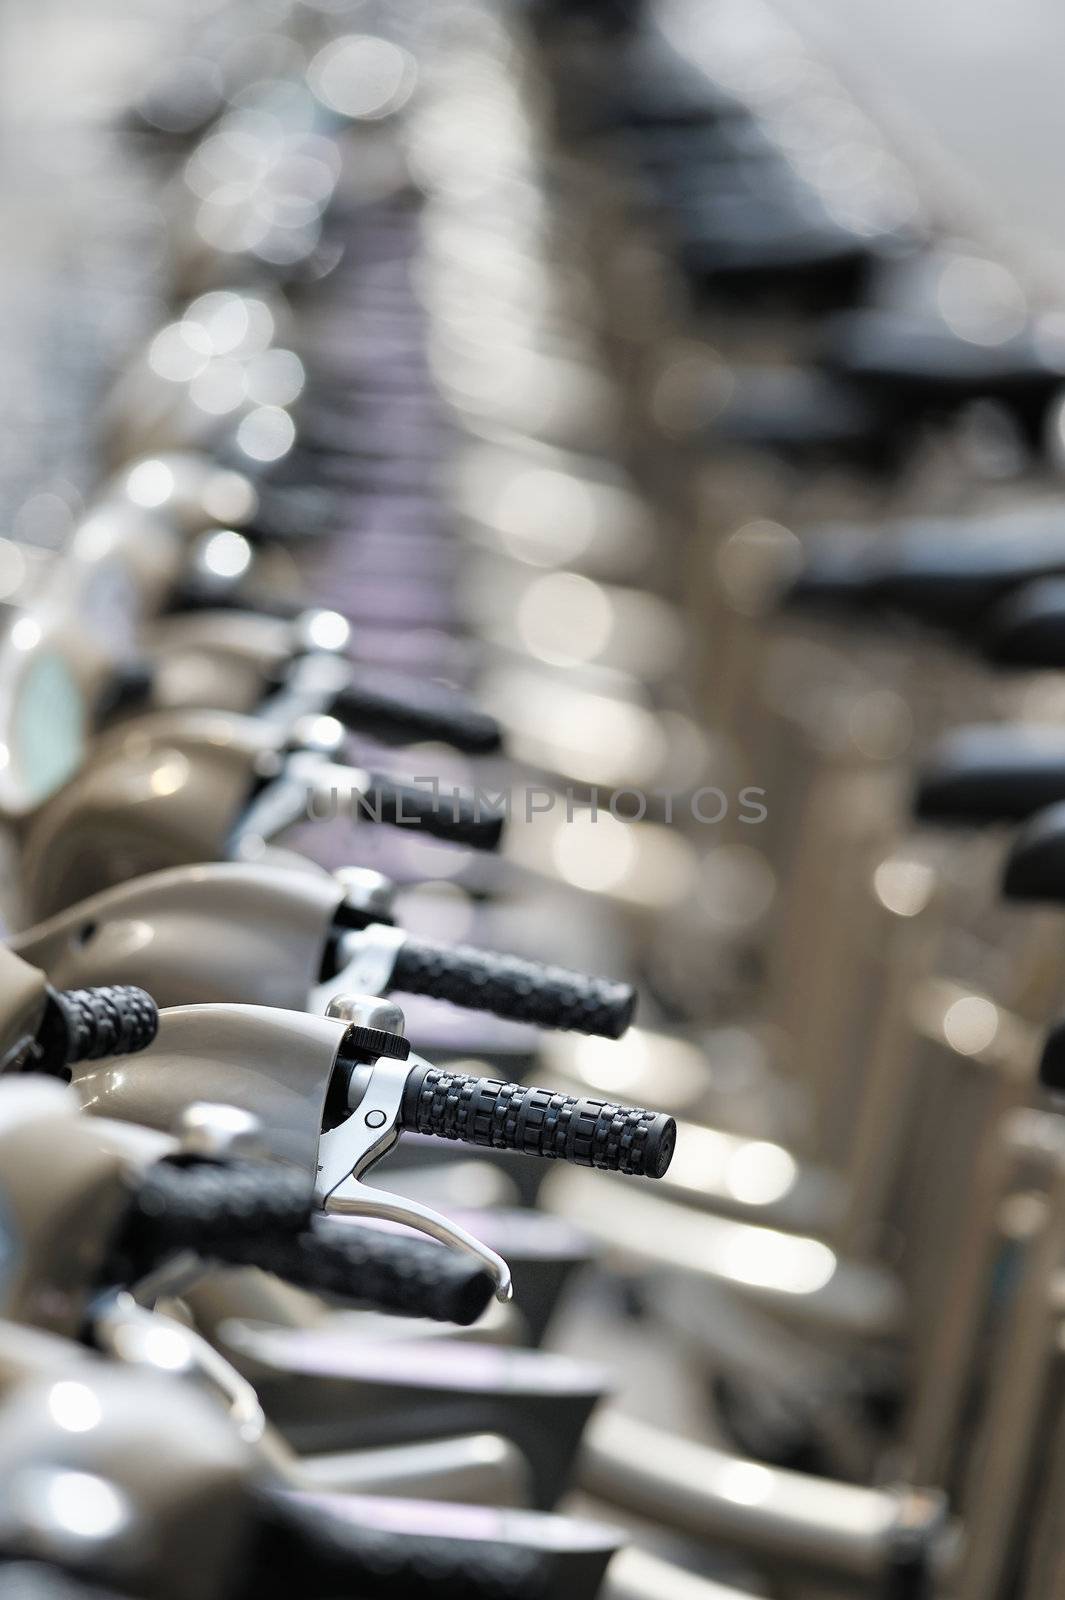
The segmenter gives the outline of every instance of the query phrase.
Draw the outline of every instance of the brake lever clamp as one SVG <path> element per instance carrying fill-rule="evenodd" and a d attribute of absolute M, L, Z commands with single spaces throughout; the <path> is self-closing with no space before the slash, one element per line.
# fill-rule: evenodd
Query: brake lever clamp
<path fill-rule="evenodd" d="M 372 923 L 362 928 L 349 930 L 336 941 L 336 956 L 343 963 L 335 974 L 322 980 L 310 993 L 308 1010 L 329 1015 L 343 1014 L 330 1009 L 335 1003 L 343 1004 L 350 995 L 385 995 L 391 986 L 399 954 L 408 938 L 406 931 L 388 923 Z"/>
<path fill-rule="evenodd" d="M 318 1169 L 315 1181 L 315 1198 L 325 1211 L 401 1224 L 477 1257 L 493 1279 L 497 1301 L 509 1303 L 514 1293 L 510 1268 L 500 1256 L 459 1225 L 420 1202 L 366 1185 L 363 1178 L 394 1149 L 400 1137 L 403 1104 L 412 1069 L 430 1065 L 412 1053 L 404 1034 L 403 1012 L 389 1002 L 347 994 L 332 997 L 325 1015 L 349 1022 L 348 1048 L 354 1058 L 365 1057 L 352 1068 L 347 1084 L 346 1107 L 351 1114 L 338 1126 L 323 1132 L 319 1141 Z"/>

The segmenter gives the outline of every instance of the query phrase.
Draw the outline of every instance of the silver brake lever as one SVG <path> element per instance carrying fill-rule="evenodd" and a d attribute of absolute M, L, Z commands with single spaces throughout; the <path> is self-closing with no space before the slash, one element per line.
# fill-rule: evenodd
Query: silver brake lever
<path fill-rule="evenodd" d="M 95 1346 L 125 1364 L 150 1368 L 170 1376 L 176 1372 L 194 1378 L 220 1398 L 243 1440 L 259 1445 L 267 1431 L 266 1419 L 254 1387 L 198 1332 L 175 1319 L 139 1304 L 128 1291 L 118 1290 L 101 1297 L 92 1309 L 92 1329 Z"/>
<path fill-rule="evenodd" d="M 361 1180 L 397 1143 L 400 1133 L 400 1116 L 407 1079 L 412 1067 L 428 1065 L 413 1053 L 406 1059 L 377 1058 L 356 1109 L 341 1125 L 319 1136 L 315 1198 L 324 1210 L 335 1214 L 375 1218 L 403 1225 L 476 1257 L 494 1280 L 496 1299 L 505 1304 L 513 1295 L 512 1275 L 506 1261 L 455 1222 L 419 1202 L 368 1186 Z"/>
<path fill-rule="evenodd" d="M 338 953 L 339 969 L 333 976 L 317 985 L 311 992 L 307 1009 L 318 1014 L 327 1013 L 331 1002 L 338 996 L 355 994 L 383 996 L 388 993 L 399 952 L 408 936 L 403 929 L 382 923 L 371 923 L 368 927 L 344 933 L 340 939 Z"/>

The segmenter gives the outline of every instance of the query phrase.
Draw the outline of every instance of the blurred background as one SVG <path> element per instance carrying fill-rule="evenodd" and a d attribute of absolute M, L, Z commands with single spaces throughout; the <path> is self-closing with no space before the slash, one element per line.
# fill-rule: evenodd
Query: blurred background
<path fill-rule="evenodd" d="M 1065 216 L 1061 208 L 1057 155 L 1065 129 L 1065 110 L 1059 93 L 1057 63 L 1065 46 L 1065 14 L 1049 0 L 946 0 L 933 6 L 907 0 L 886 7 L 867 0 L 783 0 L 780 9 L 832 58 L 852 92 L 878 117 L 884 117 L 913 158 L 950 173 L 951 183 L 963 182 L 999 238 L 1005 236 L 1059 285 L 1065 264 Z"/>
<path fill-rule="evenodd" d="M 0 461 L 9 520 L 20 517 L 18 535 L 55 544 L 67 525 L 55 499 L 23 504 L 46 478 L 53 498 L 68 481 L 75 499 L 86 471 L 78 421 L 104 356 L 150 323 L 163 240 L 161 218 L 153 208 L 150 180 L 115 129 L 115 118 L 157 66 L 163 41 L 194 36 L 196 15 L 218 10 L 211 0 L 91 0 L 4 0 L 0 8 L 0 183 L 5 239 L 0 266 L 0 340 L 4 354 L 0 404 Z M 901 0 L 889 7 L 872 0 L 781 0 L 778 7 L 837 68 L 844 84 L 919 167 L 924 183 L 949 186 L 954 210 L 963 196 L 982 234 L 996 241 L 1052 294 L 1065 277 L 1065 209 L 1060 204 L 1060 157 L 1065 121 L 1058 71 L 1065 43 L 1065 12 L 1051 0 Z"/>

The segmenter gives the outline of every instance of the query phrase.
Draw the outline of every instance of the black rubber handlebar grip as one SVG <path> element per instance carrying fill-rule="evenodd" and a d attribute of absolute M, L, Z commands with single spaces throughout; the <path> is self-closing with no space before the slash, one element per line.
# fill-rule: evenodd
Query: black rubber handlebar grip
<path fill-rule="evenodd" d="M 1032 322 L 1001 343 L 981 344 L 963 336 L 938 317 L 869 307 L 828 317 L 820 334 L 819 362 L 860 382 L 865 389 L 890 392 L 913 409 L 934 400 L 959 403 L 967 399 L 993 397 L 1026 410 L 1045 406 L 1065 381 L 1065 369 L 1048 340 L 1041 338 L 1038 325 Z"/>
<path fill-rule="evenodd" d="M 1039 1080 L 1042 1087 L 1057 1095 L 1065 1094 L 1065 1021 L 1059 1019 L 1048 1031 L 1044 1044 L 1039 1066 Z"/>
<path fill-rule="evenodd" d="M 676 1143 L 676 1123 L 665 1114 L 447 1071 L 427 1065 L 415 1066 L 408 1079 L 401 1109 L 401 1124 L 407 1130 L 495 1149 L 505 1149 L 636 1176 L 663 1177 L 671 1161 Z"/>
<path fill-rule="evenodd" d="M 158 1030 L 159 1016 L 155 1003 L 146 992 L 136 986 L 104 986 L 60 991 L 49 989 L 44 1013 L 37 1037 L 36 1068 L 46 1072 L 57 1072 L 77 1062 L 139 1052 L 152 1044 Z"/>
<path fill-rule="evenodd" d="M 225 1252 L 227 1261 L 259 1266 L 301 1287 L 365 1303 L 383 1311 L 468 1326 L 477 1321 L 494 1296 L 494 1281 L 472 1255 L 429 1243 L 316 1217 L 310 1230 L 293 1237 L 273 1236 L 243 1241 Z"/>
<path fill-rule="evenodd" d="M 476 797 L 461 791 L 453 792 L 442 786 L 439 794 L 421 785 L 403 782 L 384 775 L 373 774 L 366 797 L 366 804 L 371 814 L 384 822 L 416 829 L 433 837 L 485 851 L 497 850 L 502 837 L 504 818 L 501 812 L 481 806 Z"/>
<path fill-rule="evenodd" d="M 981 645 L 984 658 L 999 666 L 1026 669 L 1059 670 L 1065 663 L 1065 578 L 1044 578 L 1012 592 L 986 619 Z"/>
<path fill-rule="evenodd" d="M 517 1600 L 548 1600 L 550 1565 L 541 1554 L 499 1543 L 385 1531 L 358 1524 L 308 1499 L 261 1491 L 258 1540 L 241 1600 L 284 1600 L 296 1593 L 304 1600 L 336 1600 L 336 1596 L 357 1596 L 359 1600 Z"/>
<path fill-rule="evenodd" d="M 488 754 L 499 750 L 503 741 L 498 721 L 472 704 L 466 697 L 432 682 L 375 673 L 372 677 L 362 675 L 338 692 L 331 705 L 332 713 L 349 727 L 402 743 L 429 740 L 438 740 L 469 754 Z"/>
<path fill-rule="evenodd" d="M 1056 725 L 1002 723 L 956 728 L 938 739 L 918 772 L 911 805 L 916 818 L 942 826 L 978 827 L 995 823 L 1026 821 L 1040 810 L 1065 800 L 1065 731 Z"/>
<path fill-rule="evenodd" d="M 638 997 L 630 985 L 467 946 L 451 946 L 409 937 L 399 949 L 389 987 L 402 992 L 436 997 L 460 1006 L 543 1027 L 620 1038 L 632 1022 Z"/>
<path fill-rule="evenodd" d="M 1065 903 L 1065 803 L 1059 802 L 1038 812 L 1017 833 L 1008 849 L 1001 883 L 1002 893 L 1009 901 L 1043 902 L 1060 906 Z"/>
<path fill-rule="evenodd" d="M 225 1260 L 247 1240 L 257 1246 L 264 1240 L 290 1237 L 310 1227 L 314 1194 L 305 1174 L 266 1162 L 234 1161 L 225 1163 L 203 1162 L 185 1165 L 162 1161 L 149 1168 L 132 1190 L 129 1204 L 112 1252 L 116 1261 L 134 1269 L 146 1267 L 171 1254 L 188 1249 Z"/>

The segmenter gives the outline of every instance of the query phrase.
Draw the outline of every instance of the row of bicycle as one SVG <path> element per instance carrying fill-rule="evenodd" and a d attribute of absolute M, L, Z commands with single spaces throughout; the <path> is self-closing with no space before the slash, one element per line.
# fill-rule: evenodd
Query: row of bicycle
<path fill-rule="evenodd" d="M 611 1564 L 615 1595 L 717 1596 L 756 1573 L 776 1590 L 875 1583 L 892 1589 L 1052 1594 L 1058 1563 L 1061 1134 L 1036 1078 L 1053 1084 L 1059 1041 L 1055 911 L 1003 904 L 1001 824 L 1026 826 L 1009 844 L 1008 902 L 1057 900 L 1065 741 L 1056 731 L 1063 544 L 1053 479 L 1061 375 L 1053 318 L 1028 314 L 1017 279 L 918 213 L 907 180 L 824 68 L 751 6 L 398 7 L 373 37 L 337 33 L 330 11 L 221 8 L 229 102 L 194 129 L 155 84 L 153 159 L 173 173 L 174 313 L 113 388 L 102 421 L 103 485 L 60 560 L 30 554 L 2 658 L 11 881 L 10 1065 L 71 1076 L 75 1096 L 28 1079 L 4 1087 L 17 1287 L 11 1318 L 12 1401 L 38 1405 L 9 1551 L 146 1594 L 223 1592 L 250 1580 L 324 1593 L 594 1593 L 621 1535 L 579 1519 L 488 1514 L 486 1506 L 553 1505 L 574 1472 L 596 1513 L 633 1524 L 638 1546 Z M 507 1161 L 489 1170 L 400 1145 L 395 1193 L 363 1181 L 404 1131 L 572 1162 L 538 1185 Z M 625 1385 L 619 1402 L 589 1419 L 605 1380 L 595 1368 L 539 1350 L 551 1311 L 593 1241 L 600 1273 L 552 1337 L 578 1351 L 603 1344 Z M 628 1032 L 633 992 L 626 987 L 452 945 L 454 932 L 632 972 L 654 1028 Z M 427 1008 L 410 1056 L 397 994 L 435 997 L 586 1036 L 548 1041 Z M 757 825 L 734 812 L 708 831 L 678 793 L 759 791 Z M 476 1327 L 434 1338 L 336 1307 L 336 1298 Z M 157 1443 L 235 1454 L 213 1479 L 201 1455 L 180 1470 Z M 430 1232 L 453 1254 L 365 1227 L 367 1216 Z M 597 794 L 628 786 L 639 820 L 599 813 Z M 170 1402 L 138 1392 L 133 1365 L 164 1367 Z M 196 1375 L 213 1391 L 209 1422 L 173 1374 Z M 396 907 L 431 933 L 396 931 L 385 873 L 400 883 Z M 481 673 L 479 705 L 439 682 Z M 494 1310 L 514 1268 L 520 1317 Z M 558 1093 L 513 1089 L 547 1066 Z"/>
<path fill-rule="evenodd" d="M 523 1155 L 649 1179 L 666 1172 L 676 1143 L 673 1120 L 572 1084 L 532 1089 L 549 1029 L 616 1041 L 633 1020 L 633 986 L 528 959 L 595 944 L 598 910 L 558 874 L 488 857 L 499 849 L 508 790 L 534 776 L 505 762 L 501 724 L 457 685 L 482 656 L 463 614 L 464 575 L 447 476 L 458 452 L 457 407 L 442 404 L 441 348 L 467 334 L 450 367 L 456 383 L 476 366 L 476 235 L 492 208 L 464 216 L 483 150 L 466 115 L 498 116 L 506 35 L 488 7 L 483 37 L 431 7 L 399 7 L 372 32 L 349 33 L 329 10 L 275 14 L 219 7 L 231 96 L 202 130 L 157 143 L 131 125 L 129 158 L 154 164 L 171 201 L 170 314 L 117 376 L 93 421 L 101 478 L 62 553 L 5 546 L 10 610 L 0 655 L 9 940 L 3 955 L 4 1324 L 2 1582 L 12 1594 L 556 1596 L 597 1593 L 623 1533 L 604 1521 L 554 1514 L 607 1377 L 598 1365 L 538 1349 L 563 1290 L 594 1253 L 582 1233 L 518 1204 L 535 1193 Z M 662 1563 L 632 1554 L 610 1582 L 661 1586 Z M 465 933 L 516 928 L 520 956 L 471 945 Z M 514 435 L 498 445 L 500 463 L 541 448 Z M 460 143 L 443 159 L 435 147 L 452 122 Z"/>

